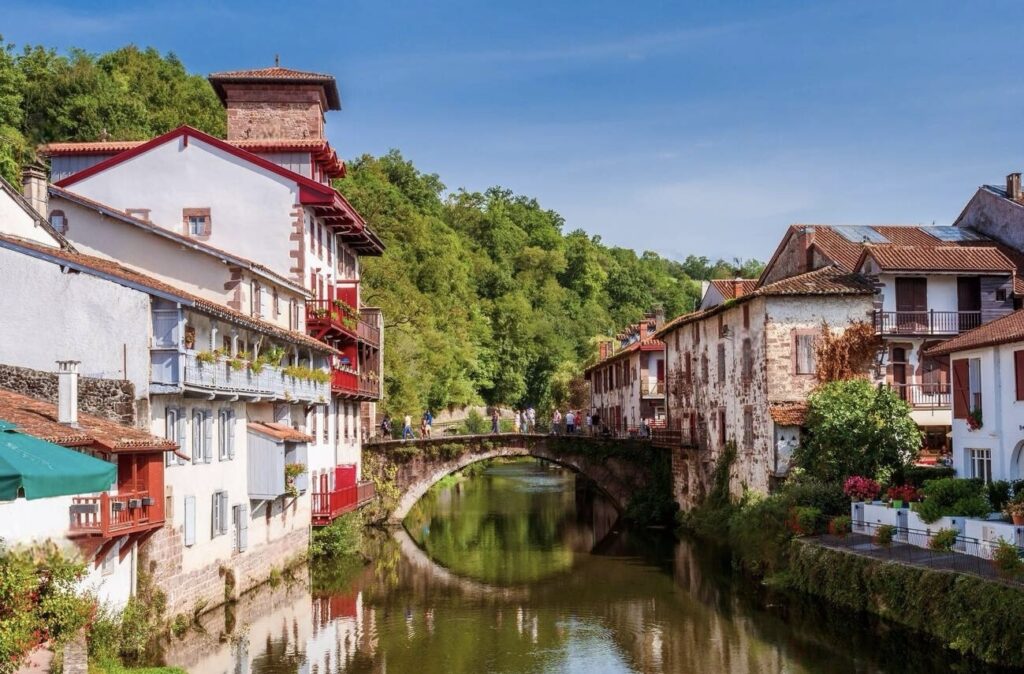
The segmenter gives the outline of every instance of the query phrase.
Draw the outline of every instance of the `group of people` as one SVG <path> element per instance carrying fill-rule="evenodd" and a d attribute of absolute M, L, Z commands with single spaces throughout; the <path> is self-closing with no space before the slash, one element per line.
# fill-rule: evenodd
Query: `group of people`
<path fill-rule="evenodd" d="M 420 421 L 420 438 L 427 439 L 432 438 L 432 428 L 434 421 L 434 417 L 429 407 L 423 414 Z M 393 422 L 390 414 L 385 413 L 380 425 L 381 434 L 385 438 L 389 438 L 393 437 Z M 407 414 L 403 418 L 402 440 L 411 439 L 417 438 L 413 432 L 412 419 L 411 415 Z"/>
<path fill-rule="evenodd" d="M 588 435 L 593 434 L 594 429 L 600 428 L 600 417 L 596 414 L 584 414 L 582 411 L 569 409 L 563 416 L 560 410 L 555 409 L 552 416 L 552 421 L 551 434 L 568 434 L 570 435 L 584 433 Z"/>

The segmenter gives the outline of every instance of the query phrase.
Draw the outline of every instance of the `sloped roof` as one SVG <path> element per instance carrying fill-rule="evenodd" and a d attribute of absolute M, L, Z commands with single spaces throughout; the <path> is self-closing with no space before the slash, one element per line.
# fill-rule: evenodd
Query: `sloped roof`
<path fill-rule="evenodd" d="M 246 69 L 213 73 L 208 76 L 209 81 L 222 101 L 226 99 L 223 84 L 228 83 L 268 83 L 319 84 L 323 86 L 325 95 L 329 110 L 341 110 L 340 96 L 336 80 L 332 75 L 307 71 L 303 71 L 279 66 L 273 66 L 259 69 Z"/>
<path fill-rule="evenodd" d="M 714 279 L 709 282 L 725 299 L 732 299 L 736 297 L 736 284 L 738 283 L 740 287 L 740 295 L 752 292 L 757 287 L 757 279 Z"/>
<path fill-rule="evenodd" d="M 281 328 L 273 324 L 241 313 L 223 305 L 215 303 L 182 290 L 113 261 L 67 250 L 50 248 L 9 235 L 0 234 L 0 247 L 12 248 L 39 257 L 48 258 L 107 278 L 115 282 L 121 282 L 179 300 L 200 310 L 247 327 L 255 331 L 322 352 L 339 356 L 339 352 L 326 344 L 300 332 Z"/>
<path fill-rule="evenodd" d="M 858 268 L 868 256 L 874 259 L 882 271 L 937 271 L 995 273 L 1013 273 L 1016 269 L 1015 264 L 995 246 L 917 246 L 867 245 L 858 264 Z"/>
<path fill-rule="evenodd" d="M 926 355 L 937 356 L 984 347 L 993 346 L 1020 341 L 1024 341 L 1024 310 L 1019 310 L 1012 313 L 968 331 L 926 350 Z"/>
<path fill-rule="evenodd" d="M 6 193 L 11 200 L 17 205 L 30 217 L 34 220 L 37 225 L 53 238 L 57 245 L 70 247 L 70 244 L 65 237 L 52 226 L 49 221 L 36 211 L 20 191 L 13 186 L 0 175 L 0 191 Z"/>
<path fill-rule="evenodd" d="M 88 414 L 78 413 L 78 428 L 59 423 L 56 404 L 23 395 L 0 387 L 0 418 L 13 424 L 23 433 L 66 447 L 92 447 L 98 450 L 116 453 L 128 451 L 173 451 L 179 447 L 175 442 L 154 436 L 142 430 Z"/>
<path fill-rule="evenodd" d="M 250 431 L 256 432 L 281 441 L 294 442 L 305 442 L 310 443 L 316 440 L 311 436 L 301 432 L 284 424 L 273 422 L 249 422 L 247 425 Z"/>
<path fill-rule="evenodd" d="M 634 342 L 623 348 L 615 352 L 606 358 L 595 363 L 584 369 L 584 375 L 599 367 L 618 360 L 630 354 L 640 351 L 656 351 L 665 349 L 665 343 L 659 339 L 650 336 L 644 339 Z"/>
<path fill-rule="evenodd" d="M 772 420 L 777 424 L 784 426 L 804 426 L 807 410 L 807 404 L 804 402 L 770 403 L 769 409 Z"/>

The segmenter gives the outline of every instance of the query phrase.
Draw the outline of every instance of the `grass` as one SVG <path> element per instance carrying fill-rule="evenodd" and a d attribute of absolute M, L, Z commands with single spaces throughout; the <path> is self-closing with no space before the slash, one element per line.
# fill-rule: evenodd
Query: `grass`
<path fill-rule="evenodd" d="M 89 674 L 187 674 L 186 670 L 174 667 L 147 667 L 137 668 L 125 667 L 116 663 L 108 663 L 102 664 L 90 662 L 88 670 Z"/>

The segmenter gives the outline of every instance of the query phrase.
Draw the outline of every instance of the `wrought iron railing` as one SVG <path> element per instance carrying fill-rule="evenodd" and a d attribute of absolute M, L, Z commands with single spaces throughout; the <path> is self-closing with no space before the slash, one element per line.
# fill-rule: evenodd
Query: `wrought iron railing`
<path fill-rule="evenodd" d="M 929 310 L 925 311 L 874 311 L 875 330 L 880 334 L 921 335 L 952 335 L 981 326 L 981 311 L 939 311 Z"/>
<path fill-rule="evenodd" d="M 912 407 L 932 409 L 948 409 L 951 405 L 951 388 L 949 383 L 943 384 L 891 384 L 892 389 Z"/>

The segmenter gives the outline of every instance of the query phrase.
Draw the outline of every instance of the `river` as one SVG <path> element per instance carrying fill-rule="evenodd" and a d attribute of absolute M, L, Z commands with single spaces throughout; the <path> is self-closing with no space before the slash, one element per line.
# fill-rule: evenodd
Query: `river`
<path fill-rule="evenodd" d="M 614 507 L 591 486 L 574 474 L 534 459 L 492 463 L 471 477 L 450 478 L 427 493 L 406 519 L 405 528 L 374 541 L 371 564 L 328 565 L 299 573 L 282 583 L 247 595 L 232 608 L 208 613 L 198 628 L 170 644 L 167 660 L 200 674 L 370 673 L 392 674 L 531 673 L 753 673 L 990 672 L 925 639 L 868 616 L 838 610 L 813 599 L 773 593 L 732 572 L 727 555 L 695 540 L 678 540 L 665 531 L 630 531 L 619 524 Z"/>

